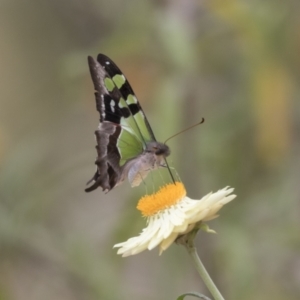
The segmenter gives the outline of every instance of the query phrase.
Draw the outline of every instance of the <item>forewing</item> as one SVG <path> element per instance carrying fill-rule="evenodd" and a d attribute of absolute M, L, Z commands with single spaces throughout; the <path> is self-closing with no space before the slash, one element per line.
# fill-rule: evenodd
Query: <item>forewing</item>
<path fill-rule="evenodd" d="M 133 131 L 135 135 L 140 137 L 144 143 L 156 140 L 152 130 L 148 121 L 128 81 L 124 75 L 114 62 L 106 56 L 102 54 L 98 54 L 97 60 L 102 67 L 106 73 L 106 77 L 104 81 L 105 86 L 109 90 L 114 94 L 116 99 L 120 99 L 116 103 L 116 105 L 125 111 L 129 110 L 130 117 L 121 118 L 121 125 L 128 128 Z M 126 115 L 128 114 L 126 111 Z"/>

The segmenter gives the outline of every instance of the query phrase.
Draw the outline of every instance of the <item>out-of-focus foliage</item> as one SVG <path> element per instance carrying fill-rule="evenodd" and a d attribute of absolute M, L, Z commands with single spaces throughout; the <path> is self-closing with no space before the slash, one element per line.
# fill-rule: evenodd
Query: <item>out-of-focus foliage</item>
<path fill-rule="evenodd" d="M 204 117 L 206 121 L 203 125 L 171 140 L 172 162 L 187 188 L 190 196 L 195 198 L 228 185 L 235 187 L 238 198 L 221 212 L 222 216 L 209 225 L 220 233 L 216 235 L 201 234 L 197 240 L 202 258 L 226 299 L 260 300 L 299 299 L 300 289 L 300 190 L 299 186 L 300 172 L 300 107 L 299 103 L 300 61 L 300 6 L 298 0 L 277 1 L 217 0 L 121 1 L 69 0 L 13 1 L 3 0 L 0 5 L 0 103 L 0 300 L 92 299 L 171 299 L 190 290 L 205 291 L 184 249 L 174 245 L 159 258 L 156 250 L 125 259 L 118 256 L 112 246 L 138 233 L 145 222 L 135 209 L 136 201 L 145 188 L 131 189 L 127 182 L 106 195 L 99 190 L 89 194 L 84 193 L 85 182 L 93 175 L 95 154 L 93 132 L 98 124 L 92 85 L 86 61 L 87 55 L 107 54 L 119 65 L 129 79 L 159 140 L 164 141 L 167 137 Z"/>

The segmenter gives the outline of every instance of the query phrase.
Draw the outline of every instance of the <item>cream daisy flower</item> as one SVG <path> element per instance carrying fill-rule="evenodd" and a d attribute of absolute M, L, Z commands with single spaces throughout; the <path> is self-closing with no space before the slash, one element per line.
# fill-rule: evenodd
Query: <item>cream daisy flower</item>
<path fill-rule="evenodd" d="M 169 184 L 164 186 L 156 193 L 142 197 L 137 205 L 137 209 L 141 211 L 142 215 L 147 218 L 147 227 L 143 229 L 139 236 L 133 237 L 122 243 L 114 245 L 114 248 L 119 248 L 117 253 L 126 256 L 137 254 L 147 249 L 151 250 L 158 245 L 160 254 L 165 250 L 176 240 L 178 236 L 188 233 L 195 227 L 196 223 L 208 221 L 218 217 L 217 212 L 227 203 L 234 199 L 237 196 L 231 194 L 234 189 L 226 187 L 214 193 L 210 193 L 199 200 L 193 200 L 186 196 L 186 191 L 184 185 L 179 181 L 174 184 Z"/>

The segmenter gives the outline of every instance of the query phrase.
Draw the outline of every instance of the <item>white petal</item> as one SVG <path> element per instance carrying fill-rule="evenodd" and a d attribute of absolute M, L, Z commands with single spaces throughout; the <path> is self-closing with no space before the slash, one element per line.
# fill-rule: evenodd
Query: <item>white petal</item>
<path fill-rule="evenodd" d="M 160 251 L 159 249 L 159 255 L 161 255 L 163 251 L 164 251 L 175 241 L 178 236 L 178 234 L 176 233 L 172 233 L 167 239 L 163 240 L 159 247 Z"/>
<path fill-rule="evenodd" d="M 185 220 L 186 217 L 184 212 L 177 207 L 175 206 L 168 210 L 169 221 L 175 226 L 182 224 Z"/>

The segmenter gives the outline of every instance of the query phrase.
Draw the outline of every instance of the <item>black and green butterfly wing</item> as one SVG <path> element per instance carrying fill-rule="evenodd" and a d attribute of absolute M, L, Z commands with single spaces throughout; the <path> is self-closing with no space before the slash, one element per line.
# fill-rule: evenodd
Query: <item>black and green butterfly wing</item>
<path fill-rule="evenodd" d="M 157 142 L 147 119 L 127 79 L 113 61 L 103 54 L 99 54 L 96 60 L 89 56 L 88 61 L 89 67 L 95 90 L 96 106 L 100 114 L 100 122 L 98 128 L 95 133 L 97 144 L 97 158 L 95 163 L 97 167 L 96 173 L 90 181 L 91 185 L 85 190 L 89 192 L 101 186 L 104 191 L 109 191 L 124 180 L 126 176 L 133 177 L 139 172 L 147 171 L 154 168 L 157 163 L 157 153 L 161 154 L 165 157 L 169 154 L 169 150 L 167 146 Z M 140 155 L 143 159 L 139 161 L 137 159 Z"/>

